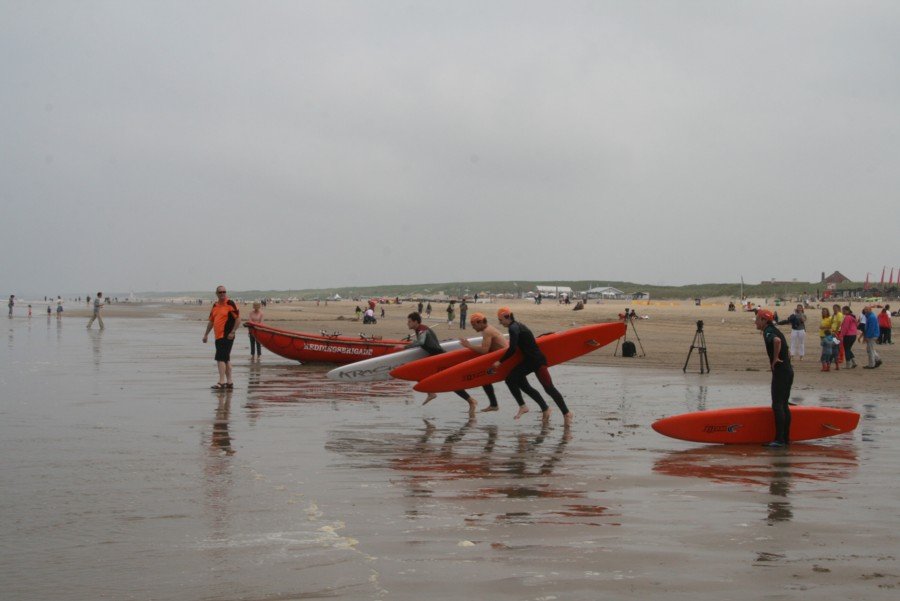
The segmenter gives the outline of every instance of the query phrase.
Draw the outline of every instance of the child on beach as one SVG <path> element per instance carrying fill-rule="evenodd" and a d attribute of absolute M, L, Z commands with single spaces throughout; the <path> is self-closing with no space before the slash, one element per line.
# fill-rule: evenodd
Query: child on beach
<path fill-rule="evenodd" d="M 837 342 L 830 329 L 825 329 L 821 342 L 822 352 L 820 360 L 822 364 L 822 368 L 821 371 L 830 371 L 830 365 L 835 359 L 835 353 Z M 838 369 L 837 363 L 834 370 Z"/>

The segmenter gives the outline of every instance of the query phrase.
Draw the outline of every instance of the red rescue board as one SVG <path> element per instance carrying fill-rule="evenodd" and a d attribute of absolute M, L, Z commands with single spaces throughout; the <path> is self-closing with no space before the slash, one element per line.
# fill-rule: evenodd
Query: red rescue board
<path fill-rule="evenodd" d="M 457 364 L 481 356 L 478 352 L 463 348 L 452 351 L 419 359 L 393 369 L 390 373 L 391 377 L 404 380 L 419 381 Z"/>
<path fill-rule="evenodd" d="M 420 381 L 413 389 L 422 392 L 444 392 L 477 387 L 503 380 L 521 360 L 521 352 L 517 350 L 514 355 L 496 370 L 491 369 L 492 364 L 505 354 L 506 349 L 501 349 L 451 366 Z M 547 359 L 549 366 L 557 365 L 598 349 L 625 335 L 625 325 L 622 321 L 584 326 L 538 337 L 537 344 Z"/>
<path fill-rule="evenodd" d="M 659 433 L 670 437 L 694 442 L 730 444 L 760 444 L 772 441 L 775 435 L 774 419 L 772 409 L 766 406 L 755 406 L 703 411 L 671 416 L 654 422 L 651 427 Z M 790 438 L 792 442 L 828 437 L 852 431 L 857 427 L 861 415 L 852 411 L 840 409 L 819 407 L 790 406 L 791 417 Z"/>

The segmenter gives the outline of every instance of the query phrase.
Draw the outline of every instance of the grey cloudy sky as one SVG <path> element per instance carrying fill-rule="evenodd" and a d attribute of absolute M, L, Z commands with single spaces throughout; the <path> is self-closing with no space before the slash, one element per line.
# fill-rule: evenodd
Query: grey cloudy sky
<path fill-rule="evenodd" d="M 669 284 L 797 278 L 808 281 L 837 268 L 855 280 L 900 260 L 896 198 L 900 179 L 900 2 L 556 1 L 94 2 L 0 0 L 0 285 L 6 294 L 205 289 L 221 282 L 235 289 L 277 289 L 464 280 L 580 279 Z"/>

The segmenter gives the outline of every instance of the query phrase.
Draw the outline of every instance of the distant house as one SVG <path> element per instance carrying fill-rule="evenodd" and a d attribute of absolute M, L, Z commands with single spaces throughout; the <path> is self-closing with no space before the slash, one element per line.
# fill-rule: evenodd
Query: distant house
<path fill-rule="evenodd" d="M 834 273 L 827 277 L 822 280 L 826 284 L 837 284 L 852 281 L 838 271 L 835 271 Z"/>
<path fill-rule="evenodd" d="M 620 299 L 624 297 L 624 292 L 614 287 L 598 287 L 587 290 L 585 293 L 588 298 L 615 299 Z"/>

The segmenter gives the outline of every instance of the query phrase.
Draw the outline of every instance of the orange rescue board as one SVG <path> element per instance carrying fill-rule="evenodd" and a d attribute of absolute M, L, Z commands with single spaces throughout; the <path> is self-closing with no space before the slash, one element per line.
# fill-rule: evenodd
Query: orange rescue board
<path fill-rule="evenodd" d="M 462 362 L 481 356 L 478 352 L 463 348 L 452 351 L 419 359 L 393 369 L 390 373 L 391 377 L 404 380 L 419 381 Z"/>
<path fill-rule="evenodd" d="M 760 444 L 772 441 L 775 435 L 774 419 L 772 409 L 766 406 L 755 406 L 703 411 L 671 416 L 654 422 L 651 427 L 659 433 L 670 437 L 694 442 L 730 444 Z M 852 431 L 857 427 L 860 415 L 852 411 L 840 409 L 819 407 L 790 406 L 791 417 L 790 438 L 791 442 L 824 438 Z"/>
<path fill-rule="evenodd" d="M 505 348 L 471 359 L 445 369 L 420 381 L 413 389 L 422 392 L 444 392 L 477 387 L 503 380 L 521 360 L 521 352 L 517 350 L 511 358 L 503 363 L 499 369 L 495 371 L 490 369 L 493 363 L 505 354 Z M 538 337 L 537 344 L 548 360 L 548 366 L 560 364 L 600 348 L 625 335 L 625 325 L 622 321 L 584 326 Z"/>

